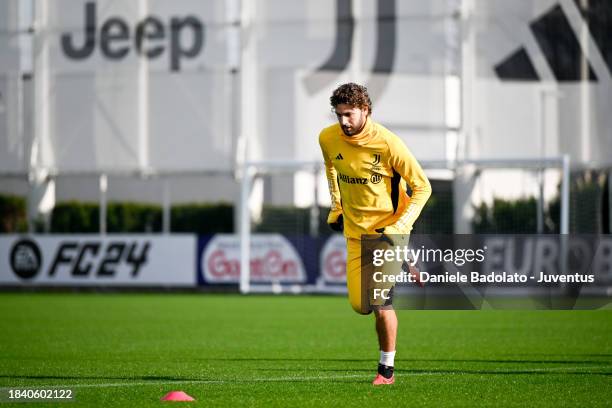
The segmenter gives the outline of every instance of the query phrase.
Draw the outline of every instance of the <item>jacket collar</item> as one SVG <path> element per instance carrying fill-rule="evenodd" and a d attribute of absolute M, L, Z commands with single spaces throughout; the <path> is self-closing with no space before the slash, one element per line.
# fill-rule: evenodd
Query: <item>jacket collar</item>
<path fill-rule="evenodd" d="M 352 136 L 348 136 L 343 132 L 341 127 L 339 125 L 339 134 L 347 143 L 358 146 L 361 146 L 368 143 L 372 138 L 374 134 L 374 125 L 369 115 L 366 119 L 366 122 L 363 128 L 359 133 Z"/>

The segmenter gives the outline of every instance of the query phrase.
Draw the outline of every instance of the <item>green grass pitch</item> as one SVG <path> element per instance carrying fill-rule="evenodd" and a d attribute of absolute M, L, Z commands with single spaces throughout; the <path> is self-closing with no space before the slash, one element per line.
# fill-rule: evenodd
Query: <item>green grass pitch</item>
<path fill-rule="evenodd" d="M 169 390 L 184 390 L 198 401 L 179 405 L 226 406 L 433 406 L 609 406 L 612 402 L 612 310 L 578 311 L 398 311 L 400 324 L 395 385 L 375 388 L 369 384 L 375 373 L 378 355 L 372 316 L 359 316 L 352 312 L 345 297 L 305 296 L 252 296 L 193 294 L 58 294 L 0 293 L 0 387 L 60 387 L 73 389 L 76 400 L 65 406 L 166 406 L 158 400 Z M 58 404 L 34 403 L 0 403 L 0 407 L 33 405 L 39 407 Z"/>

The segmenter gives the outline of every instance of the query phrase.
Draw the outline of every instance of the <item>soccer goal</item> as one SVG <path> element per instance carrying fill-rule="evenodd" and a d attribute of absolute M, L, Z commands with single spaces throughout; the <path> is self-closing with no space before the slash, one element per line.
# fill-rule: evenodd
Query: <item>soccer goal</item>
<path fill-rule="evenodd" d="M 255 292 L 276 293 L 346 293 L 346 255 L 344 237 L 329 230 L 326 221 L 330 202 L 323 163 L 299 161 L 258 161 L 245 163 L 241 169 L 241 196 L 239 212 L 240 258 L 240 292 L 245 293 Z M 434 187 L 432 197 L 417 222 L 414 233 L 540 233 L 567 234 L 569 230 L 569 194 L 570 164 L 568 156 L 540 159 L 504 159 L 451 161 L 420 161 Z"/>

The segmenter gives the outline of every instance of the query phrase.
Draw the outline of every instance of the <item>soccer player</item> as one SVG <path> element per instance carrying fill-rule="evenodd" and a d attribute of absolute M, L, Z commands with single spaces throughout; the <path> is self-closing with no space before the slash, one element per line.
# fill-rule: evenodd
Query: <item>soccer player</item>
<path fill-rule="evenodd" d="M 343 231 L 347 244 L 347 285 L 350 304 L 357 313 L 368 314 L 374 311 L 380 354 L 378 373 L 373 381 L 374 385 L 393 384 L 395 379 L 393 373 L 398 321 L 391 302 L 377 304 L 369 302 L 369 294 L 362 293 L 361 270 L 361 235 L 379 236 L 389 243 L 396 237 L 407 237 L 414 223 L 431 194 L 431 186 L 421 167 L 401 139 L 384 127 L 371 119 L 372 105 L 366 87 L 353 83 L 346 83 L 334 90 L 330 102 L 338 122 L 322 130 L 319 139 L 325 164 L 331 200 L 331 209 L 327 221 L 334 230 Z M 408 184 L 412 192 L 410 197 L 407 192 Z"/>

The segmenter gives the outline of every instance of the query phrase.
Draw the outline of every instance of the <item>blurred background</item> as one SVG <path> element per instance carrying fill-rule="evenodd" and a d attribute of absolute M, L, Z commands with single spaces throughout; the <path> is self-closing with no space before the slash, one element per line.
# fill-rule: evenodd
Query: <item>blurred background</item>
<path fill-rule="evenodd" d="M 419 233 L 610 233 L 612 150 L 612 4 L 606 0 L 431 0 L 310 0 L 306 2 L 279 0 L 133 0 L 5 0 L 0 3 L 0 233 L 0 280 L 4 285 L 59 284 L 197 286 L 218 283 L 237 284 L 242 270 L 250 269 L 247 279 L 273 283 L 318 284 L 343 281 L 343 241 L 325 226 L 329 200 L 318 141 L 318 131 L 334 122 L 328 98 L 337 85 L 351 81 L 367 85 L 373 101 L 373 118 L 398 135 L 420 161 L 432 183 L 433 195 L 414 229 Z M 105 278 L 103 264 L 112 259 L 116 267 Z M 128 261 L 141 258 L 141 272 L 135 272 Z"/>

